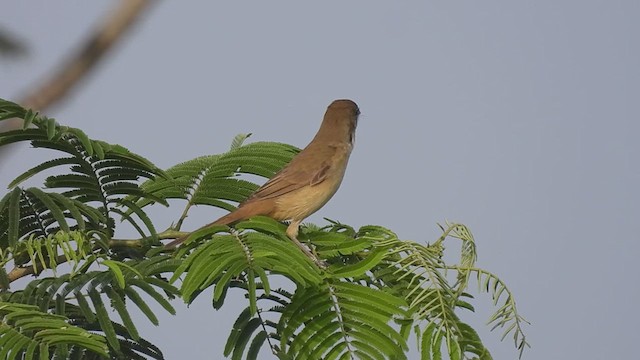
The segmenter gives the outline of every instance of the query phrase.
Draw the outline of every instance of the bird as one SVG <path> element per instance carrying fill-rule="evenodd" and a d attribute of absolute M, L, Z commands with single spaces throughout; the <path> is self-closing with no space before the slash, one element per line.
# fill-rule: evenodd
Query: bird
<path fill-rule="evenodd" d="M 360 112 L 359 108 L 353 100 L 340 99 L 332 102 L 327 109 L 320 127 L 312 141 L 301 151 L 282 169 L 253 193 L 233 211 L 197 230 L 217 225 L 229 225 L 260 215 L 267 216 L 279 221 L 290 221 L 285 234 L 319 267 L 324 267 L 325 263 L 317 258 L 308 248 L 297 239 L 300 223 L 327 203 L 337 191 L 343 179 L 351 152 L 354 146 L 356 129 Z M 189 233 L 167 244 L 165 248 L 173 248 L 187 240 Z"/>

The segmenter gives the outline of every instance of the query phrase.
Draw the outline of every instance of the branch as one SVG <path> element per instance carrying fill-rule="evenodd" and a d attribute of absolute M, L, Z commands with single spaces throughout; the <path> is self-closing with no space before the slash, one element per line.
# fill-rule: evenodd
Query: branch
<path fill-rule="evenodd" d="M 113 238 L 108 241 L 109 248 L 119 247 L 140 248 L 144 247 L 147 243 L 149 238 L 133 239 L 113 239 Z M 176 239 L 190 234 L 190 232 L 185 232 L 169 229 L 157 234 L 157 237 L 159 240 Z"/>
<path fill-rule="evenodd" d="M 26 266 L 24 267 L 18 266 L 13 269 L 7 274 L 9 282 L 10 283 L 16 280 L 29 275 L 36 275 L 49 268 L 35 269 L 37 268 L 33 266 Z M 63 254 L 56 257 L 56 262 L 58 265 L 67 262 L 67 257 Z"/>
<path fill-rule="evenodd" d="M 9 284 L 23 277 L 30 275 L 37 275 L 50 268 L 36 268 L 31 265 L 27 266 L 16 266 L 7 274 Z M 134 248 L 140 248 L 146 245 L 146 238 L 141 239 L 109 239 L 108 244 L 109 248 L 121 248 L 125 247 Z M 158 238 L 161 240 L 166 239 L 174 239 L 189 234 L 188 232 L 183 232 L 172 230 L 168 230 L 158 234 Z M 56 257 L 56 264 L 59 265 L 68 262 L 67 257 L 63 254 Z"/>
<path fill-rule="evenodd" d="M 97 65 L 104 55 L 122 36 L 135 22 L 144 9 L 153 2 L 146 0 L 123 0 L 117 9 L 109 14 L 104 22 L 87 41 L 83 44 L 78 52 L 73 55 L 61 66 L 60 70 L 39 88 L 29 94 L 20 102 L 23 107 L 41 110 L 52 105 L 66 95 L 79 80 Z"/>
<path fill-rule="evenodd" d="M 60 65 L 59 69 L 43 84 L 17 102 L 24 107 L 42 111 L 63 99 L 88 72 L 92 70 L 112 47 L 135 22 L 146 8 L 151 4 L 156 2 L 147 0 L 122 0 L 117 8 L 107 16 L 102 25 L 95 30 L 94 34 L 90 36 L 77 52 Z M 4 122 L 0 128 L 0 132 L 20 128 L 22 124 L 22 119 L 13 119 Z"/>

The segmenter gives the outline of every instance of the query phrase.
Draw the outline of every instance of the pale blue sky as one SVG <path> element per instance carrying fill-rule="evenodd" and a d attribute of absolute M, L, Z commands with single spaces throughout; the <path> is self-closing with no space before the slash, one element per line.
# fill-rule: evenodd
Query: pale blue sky
<path fill-rule="evenodd" d="M 446 219 L 467 224 L 473 232 L 479 247 L 479 265 L 499 275 L 516 295 L 519 310 L 533 325 L 525 329 L 533 347 L 523 359 L 629 359 L 637 354 L 640 291 L 638 283 L 640 192 L 640 171 L 638 167 L 640 120 L 640 1 L 592 0 L 489 1 L 325 1 L 309 5 L 291 1 L 202 2 L 159 2 L 132 33 L 64 104 L 48 113 L 64 124 L 82 128 L 92 137 L 121 144 L 164 167 L 201 155 L 224 152 L 235 133 L 253 132 L 252 140 L 273 140 L 304 146 L 311 139 L 330 100 L 351 97 L 362 109 L 355 149 L 341 190 L 311 220 L 322 225 L 324 216 L 353 225 L 378 224 L 391 228 L 403 238 L 427 242 L 440 235 L 436 223 Z M 14 99 L 49 72 L 115 1 L 57 2 L 34 0 L 3 4 L 0 25 L 26 39 L 32 51 L 28 58 L 0 61 L 0 97 Z M 161 316 L 161 327 L 142 326 L 141 334 L 163 347 L 167 358 L 218 359 L 232 323 L 245 300 L 228 301 L 222 311 L 214 312 L 207 294 L 187 310 L 177 302 L 178 316 Z M 491 310 L 488 296 L 477 295 L 478 315 L 470 318 L 497 359 L 514 359 L 517 354 L 510 341 L 499 342 L 499 333 L 489 333 L 484 324 Z M 16 174 L 48 157 L 44 153 L 22 147 L 0 166 L 0 185 L 3 189 Z M 220 212 L 200 208 L 185 225 L 188 230 L 215 218 Z M 178 216 L 179 208 L 156 213 L 167 225 Z"/>

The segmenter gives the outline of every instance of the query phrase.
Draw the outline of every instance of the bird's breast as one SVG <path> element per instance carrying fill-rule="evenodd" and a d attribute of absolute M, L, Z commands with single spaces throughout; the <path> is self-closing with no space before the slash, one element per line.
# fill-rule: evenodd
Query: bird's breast
<path fill-rule="evenodd" d="M 335 152 L 329 161 L 332 164 L 324 180 L 316 184 L 302 187 L 285 195 L 279 197 L 276 201 L 276 210 L 274 214 L 274 218 L 294 220 L 301 220 L 311 215 L 327 203 L 337 191 L 343 179 L 351 150 L 350 144 Z"/>

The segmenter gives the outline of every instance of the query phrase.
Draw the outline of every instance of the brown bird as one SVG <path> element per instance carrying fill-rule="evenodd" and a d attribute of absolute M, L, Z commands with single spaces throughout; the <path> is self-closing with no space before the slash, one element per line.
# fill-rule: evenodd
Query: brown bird
<path fill-rule="evenodd" d="M 310 250 L 297 239 L 300 223 L 327 203 L 336 192 L 341 184 L 354 143 L 356 126 L 360 112 L 358 107 L 352 100 L 334 100 L 328 107 L 321 125 L 313 140 L 299 153 L 293 158 L 289 164 L 257 190 L 235 210 L 202 228 L 218 225 L 227 225 L 259 215 L 265 215 L 279 221 L 287 220 L 291 221 L 286 231 L 287 235 L 308 256 L 318 265 L 323 265 Z M 185 241 L 190 235 L 186 235 L 167 244 L 168 249 Z"/>

